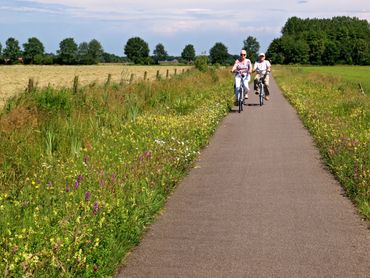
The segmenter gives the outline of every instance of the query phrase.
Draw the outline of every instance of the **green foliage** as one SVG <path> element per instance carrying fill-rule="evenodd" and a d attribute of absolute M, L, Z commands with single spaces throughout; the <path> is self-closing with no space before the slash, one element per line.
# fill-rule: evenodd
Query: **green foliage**
<path fill-rule="evenodd" d="M 73 38 L 67 38 L 63 40 L 59 43 L 60 48 L 57 52 L 59 56 L 59 59 L 60 63 L 65 64 L 75 64 L 77 61 L 77 54 L 78 48 Z"/>
<path fill-rule="evenodd" d="M 50 88 L 46 91 L 23 94 L 0 120 L 0 273 L 5 273 L 9 277 L 111 277 L 124 257 L 139 241 L 143 232 L 164 204 L 166 198 L 176 184 L 183 176 L 228 110 L 232 96 L 230 92 L 230 77 L 228 72 L 205 72 L 194 71 L 171 79 L 153 82 L 145 82 L 132 85 L 98 86 L 88 86 L 80 90 L 78 94 L 72 94 L 65 90 L 59 91 Z M 5 119 L 16 117 L 20 112 L 25 122 L 3 130 Z"/>
<path fill-rule="evenodd" d="M 155 63 L 158 64 L 159 61 L 164 61 L 166 60 L 168 55 L 164 48 L 163 44 L 159 43 L 160 44 L 157 44 L 154 51 L 153 52 L 153 58 Z"/>
<path fill-rule="evenodd" d="M 210 59 L 211 63 L 215 64 L 216 63 L 222 64 L 226 64 L 229 57 L 228 50 L 226 46 L 223 43 L 219 42 L 218 43 L 214 43 L 216 44 L 210 49 Z"/>
<path fill-rule="evenodd" d="M 347 193 L 356 204 L 363 215 L 370 220 L 370 186 L 369 182 L 370 168 L 370 148 L 369 143 L 370 115 L 370 82 L 368 78 L 370 71 L 370 67 L 342 67 L 274 67 L 274 75 L 285 95 L 297 110 L 306 126 L 314 138 L 316 143 L 328 166 L 338 179 L 345 189 Z M 359 90 L 358 83 L 362 83 L 367 95 L 362 94 Z"/>
<path fill-rule="evenodd" d="M 191 44 L 187 44 L 189 45 L 186 45 L 181 54 L 182 59 L 183 59 L 188 62 L 194 61 L 195 59 L 195 50 L 193 45 Z"/>
<path fill-rule="evenodd" d="M 246 40 L 243 41 L 244 46 L 243 47 L 244 51 L 245 49 L 247 53 L 247 57 L 250 57 L 252 63 L 253 63 L 257 60 L 260 47 L 260 45 L 256 38 L 251 36 L 248 36 Z"/>
<path fill-rule="evenodd" d="M 273 41 L 270 45 L 267 52 L 267 56 L 278 63 L 299 63 L 303 64 L 307 63 L 320 65 L 321 64 L 331 65 L 334 64 L 352 64 L 365 65 L 370 64 L 370 56 L 369 52 L 370 46 L 370 30 L 368 21 L 342 16 L 344 17 L 334 17 L 331 19 L 302 19 L 295 17 L 289 18 L 282 29 L 282 37 Z M 307 61 L 307 45 L 309 53 Z M 296 40 L 297 45 L 293 44 Z M 305 49 L 300 50 L 301 46 Z"/>
<path fill-rule="evenodd" d="M 124 53 L 128 58 L 130 60 L 136 64 L 146 64 L 148 63 L 149 53 L 149 49 L 148 45 L 144 40 L 139 37 L 133 37 L 128 40 L 124 48 Z"/>
<path fill-rule="evenodd" d="M 40 56 L 43 56 L 44 52 L 44 47 L 40 40 L 35 37 L 33 37 L 28 39 L 28 42 L 23 44 L 24 52 L 23 51 L 24 58 L 24 62 L 27 64 L 37 64 L 35 60 L 36 60 L 36 55 L 37 57 L 39 65 L 41 61 Z"/>
<path fill-rule="evenodd" d="M 92 39 L 88 44 L 88 53 L 90 58 L 92 62 L 92 64 L 97 64 L 102 61 L 104 51 L 102 46 L 100 42 L 95 39 Z"/>
<path fill-rule="evenodd" d="M 20 57 L 21 53 L 21 49 L 20 49 L 18 40 L 12 37 L 9 37 L 6 42 L 6 46 L 3 51 L 3 56 L 7 63 L 12 63 L 10 64 L 18 63 L 18 58 Z"/>
<path fill-rule="evenodd" d="M 208 57 L 204 55 L 200 55 L 202 56 L 197 56 L 195 60 L 195 64 L 194 62 L 196 68 L 201 71 L 206 71 L 208 69 L 208 65 L 209 61 Z"/>

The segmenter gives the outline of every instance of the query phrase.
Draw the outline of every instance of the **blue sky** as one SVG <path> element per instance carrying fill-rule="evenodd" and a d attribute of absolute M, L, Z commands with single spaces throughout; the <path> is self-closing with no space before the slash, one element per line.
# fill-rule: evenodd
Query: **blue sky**
<path fill-rule="evenodd" d="M 225 44 L 231 54 L 238 54 L 243 44 L 243 40 L 250 36 L 256 37 L 261 46 L 261 51 L 266 51 L 269 44 L 273 39 L 279 37 L 281 28 L 289 17 L 296 16 L 303 18 L 330 18 L 334 16 L 353 16 L 370 21 L 370 0 L 258 0 L 160 0 L 154 1 L 130 0 L 0 0 L 0 41 L 3 46 L 9 37 L 15 37 L 21 45 L 26 42 L 28 38 L 35 36 L 43 42 L 46 51 L 55 53 L 59 46 L 60 41 L 68 37 L 73 37 L 78 44 L 84 41 L 89 41 L 94 38 L 100 41 L 105 51 L 111 53 L 122 56 L 124 46 L 129 38 L 138 36 L 148 42 L 151 54 L 157 44 L 162 43 L 170 55 L 180 55 L 186 44 L 193 44 L 198 55 L 203 52 L 209 53 L 209 49 L 217 42 L 221 42 Z"/>

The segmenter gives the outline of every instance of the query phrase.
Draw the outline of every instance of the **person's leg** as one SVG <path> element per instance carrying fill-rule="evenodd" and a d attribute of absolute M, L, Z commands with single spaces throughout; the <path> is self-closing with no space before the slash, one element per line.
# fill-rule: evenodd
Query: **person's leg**
<path fill-rule="evenodd" d="M 270 96 L 268 95 L 270 95 L 269 90 L 269 75 L 266 75 L 265 78 L 265 83 L 264 81 L 265 87 L 265 96 L 266 100 L 269 100 Z"/>
<path fill-rule="evenodd" d="M 237 101 L 239 98 L 238 97 L 240 89 L 241 84 L 241 80 L 240 76 L 235 76 L 235 100 Z"/>
<path fill-rule="evenodd" d="M 250 78 L 246 77 L 243 79 L 243 84 L 245 91 L 245 99 L 248 99 L 249 85 L 248 83 L 249 79 Z"/>
<path fill-rule="evenodd" d="M 260 77 L 260 75 L 258 74 L 256 74 L 254 80 L 254 90 L 257 95 L 259 90 L 258 87 L 258 81 Z"/>

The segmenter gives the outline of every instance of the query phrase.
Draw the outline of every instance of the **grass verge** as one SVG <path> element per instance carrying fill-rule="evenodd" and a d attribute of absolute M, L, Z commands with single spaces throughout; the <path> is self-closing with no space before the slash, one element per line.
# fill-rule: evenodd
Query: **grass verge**
<path fill-rule="evenodd" d="M 366 85 L 369 67 L 332 67 L 330 71 L 328 67 L 304 67 L 290 66 L 280 67 L 276 66 L 274 70 L 274 76 L 284 94 L 297 110 L 304 124 L 308 128 L 328 166 L 346 190 L 347 194 L 354 202 L 363 216 L 369 220 L 370 216 L 370 151 L 369 147 L 370 137 L 370 102 L 368 94 L 362 94 L 356 85 L 359 81 Z M 351 72 L 357 70 L 356 74 Z"/>

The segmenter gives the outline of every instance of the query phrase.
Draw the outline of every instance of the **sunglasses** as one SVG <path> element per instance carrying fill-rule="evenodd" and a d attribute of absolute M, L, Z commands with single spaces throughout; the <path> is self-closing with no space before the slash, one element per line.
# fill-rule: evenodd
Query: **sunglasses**
<path fill-rule="evenodd" d="M 246 56 L 246 54 L 239 54 L 242 56 Z"/>

